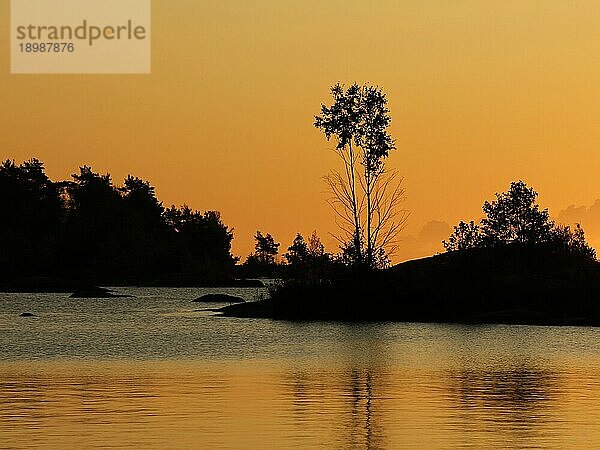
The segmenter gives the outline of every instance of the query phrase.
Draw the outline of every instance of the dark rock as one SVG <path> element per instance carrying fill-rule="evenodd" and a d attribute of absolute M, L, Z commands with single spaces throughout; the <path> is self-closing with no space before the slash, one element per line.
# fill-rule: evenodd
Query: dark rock
<path fill-rule="evenodd" d="M 237 296 L 233 296 L 225 294 L 206 294 L 192 301 L 194 302 L 213 303 L 243 303 L 246 301 L 242 298 Z"/>
<path fill-rule="evenodd" d="M 24 312 L 20 314 L 20 317 L 35 317 L 35 314 L 28 312 Z"/>

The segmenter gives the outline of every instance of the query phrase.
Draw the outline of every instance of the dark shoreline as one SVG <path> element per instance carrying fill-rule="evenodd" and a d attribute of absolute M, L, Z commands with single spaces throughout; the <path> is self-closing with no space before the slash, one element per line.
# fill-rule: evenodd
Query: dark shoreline
<path fill-rule="evenodd" d="M 338 322 L 361 323 L 413 323 L 436 324 L 467 325 L 513 325 L 536 326 L 555 326 L 600 327 L 600 318 L 572 317 L 533 317 L 537 313 L 529 311 L 511 317 L 506 313 L 514 311 L 501 311 L 488 313 L 483 317 L 446 318 L 438 317 L 434 318 L 416 317 L 390 317 L 383 314 L 372 314 L 354 315 L 329 313 L 313 314 L 279 314 L 274 311 L 269 301 L 262 300 L 257 302 L 247 302 L 243 304 L 234 304 L 211 310 L 223 317 L 265 319 L 294 322 Z"/>
<path fill-rule="evenodd" d="M 549 246 L 512 246 L 447 253 L 406 262 L 382 271 L 336 273 L 333 277 L 310 281 L 306 278 L 291 279 L 269 287 L 270 298 L 230 305 L 216 310 L 221 316 L 297 321 L 412 322 L 470 324 L 508 324 L 566 326 L 600 326 L 600 263 L 556 252 Z M 29 277 L 0 285 L 0 292 L 86 293 L 88 297 L 112 297 L 120 294 L 101 291 L 96 285 L 50 277 Z M 142 284 L 127 284 L 150 287 L 196 287 L 200 288 L 265 287 L 261 280 L 199 277 L 187 274 Z"/>
<path fill-rule="evenodd" d="M 481 249 L 442 254 L 399 264 L 387 270 L 359 274 L 355 273 L 329 282 L 317 284 L 289 281 L 273 290 L 271 299 L 220 308 L 219 313 L 225 316 L 301 321 L 313 320 L 445 323 L 468 324 L 511 324 L 565 326 L 600 326 L 600 263 L 565 254 L 556 253 L 552 248 L 541 246 L 515 246 Z"/>
<path fill-rule="evenodd" d="M 192 279 L 170 280 L 157 280 L 145 283 L 141 283 L 111 280 L 103 280 L 93 283 L 74 281 L 70 279 L 51 276 L 31 276 L 8 281 L 0 282 L 0 293 L 67 293 L 71 294 L 79 292 L 96 291 L 104 289 L 98 286 L 125 287 L 131 286 L 148 287 L 179 287 L 202 288 L 259 288 L 265 286 L 263 282 L 257 279 L 248 279 L 196 280 Z"/>

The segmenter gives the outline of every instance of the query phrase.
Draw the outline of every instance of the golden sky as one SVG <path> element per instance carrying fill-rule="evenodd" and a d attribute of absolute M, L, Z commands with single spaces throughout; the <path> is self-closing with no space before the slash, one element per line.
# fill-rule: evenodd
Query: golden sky
<path fill-rule="evenodd" d="M 398 260 L 430 253 L 448 225 L 460 219 L 479 218 L 482 201 L 521 178 L 541 192 L 540 201 L 555 217 L 570 205 L 590 207 L 600 195 L 600 17 L 600 1 L 536 1 L 428 0 L 371 2 L 355 0 L 300 1 L 262 0 L 253 1 L 153 0 L 152 75 L 10 75 L 8 31 L 0 37 L 0 157 L 20 161 L 35 156 L 45 161 L 50 177 L 64 180 L 84 162 L 100 172 L 110 171 L 119 183 L 129 173 L 151 180 L 165 204 L 187 204 L 199 210 L 220 209 L 226 223 L 235 228 L 234 252 L 241 256 L 251 251 L 253 233 L 258 229 L 271 233 L 287 248 L 297 230 L 307 235 L 316 228 L 333 251 L 333 216 L 325 202 L 323 176 L 337 161 L 329 143 L 311 124 L 321 101 L 328 101 L 328 89 L 333 83 L 369 82 L 383 87 L 388 95 L 398 149 L 388 162 L 405 176 L 406 206 L 412 212 Z M 9 0 L 0 0 L 0 29 L 9 30 Z M 590 220 L 587 229 L 593 243 L 600 243 L 600 220 Z M 583 209 L 579 215 L 593 216 Z"/>

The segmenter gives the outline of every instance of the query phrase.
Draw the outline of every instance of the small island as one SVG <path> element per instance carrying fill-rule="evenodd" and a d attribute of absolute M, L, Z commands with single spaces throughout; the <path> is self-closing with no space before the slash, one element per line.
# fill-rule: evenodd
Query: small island
<path fill-rule="evenodd" d="M 513 182 L 508 192 L 497 195 L 494 201 L 485 203 L 483 209 L 485 217 L 480 223 L 460 222 L 444 245 L 447 253 L 407 262 L 382 270 L 370 270 L 364 267 L 349 268 L 345 273 L 322 273 L 320 278 L 307 278 L 304 268 L 271 290 L 271 297 L 260 301 L 224 307 L 220 311 L 223 315 L 241 317 L 264 317 L 289 320 L 397 321 L 428 322 L 529 324 L 550 325 L 600 325 L 600 264 L 593 249 L 586 243 L 583 230 L 578 225 L 574 229 L 556 224 L 550 219 L 548 210 L 540 208 L 536 201 L 537 193 L 523 182 Z"/>

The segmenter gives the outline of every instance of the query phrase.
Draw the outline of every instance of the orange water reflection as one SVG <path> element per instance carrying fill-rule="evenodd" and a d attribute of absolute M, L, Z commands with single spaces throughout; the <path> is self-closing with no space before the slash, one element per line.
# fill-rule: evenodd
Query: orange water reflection
<path fill-rule="evenodd" d="M 102 447 L 111 446 L 235 448 L 311 448 L 474 447 L 566 446 L 587 447 L 599 444 L 600 408 L 596 403 L 599 394 L 600 376 L 592 371 L 558 373 L 521 366 L 510 369 L 466 369 L 462 371 L 442 371 L 399 368 L 338 366 L 325 368 L 265 363 L 146 362 L 131 363 L 111 362 L 79 363 L 73 362 L 5 363 L 0 366 L 0 434 L 3 447 Z"/>

